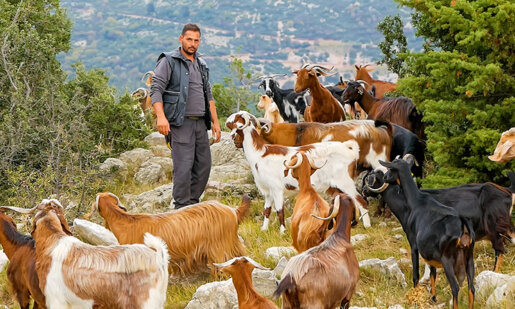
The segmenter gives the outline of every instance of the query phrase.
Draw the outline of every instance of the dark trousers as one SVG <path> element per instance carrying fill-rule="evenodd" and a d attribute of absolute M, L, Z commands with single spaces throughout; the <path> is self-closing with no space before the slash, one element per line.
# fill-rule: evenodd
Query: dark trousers
<path fill-rule="evenodd" d="M 206 187 L 210 172 L 211 166 L 211 154 L 206 125 L 203 119 L 194 120 L 185 117 L 183 124 L 179 127 L 171 126 L 172 145 L 173 177 L 173 195 L 175 208 L 179 208 L 188 205 L 198 203 L 201 196 Z"/>

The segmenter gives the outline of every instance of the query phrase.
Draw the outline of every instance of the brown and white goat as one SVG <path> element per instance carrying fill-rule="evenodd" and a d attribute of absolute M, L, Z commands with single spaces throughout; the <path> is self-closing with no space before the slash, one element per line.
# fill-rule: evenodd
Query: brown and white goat
<path fill-rule="evenodd" d="M 68 225 L 61 211 L 62 207 L 57 200 L 43 200 L 40 204 L 30 210 L 37 211 L 33 221 L 33 228 L 32 235 L 35 241 L 36 253 L 36 269 L 39 279 L 39 285 L 46 298 L 46 306 L 50 308 L 162 308 L 166 299 L 166 292 L 168 280 L 168 255 L 165 243 L 160 239 L 149 234 L 145 234 L 144 245 L 93 246 L 84 243 L 72 236 Z"/>
<path fill-rule="evenodd" d="M 295 92 L 301 92 L 307 89 L 310 91 L 312 98 L 311 105 L 307 107 L 304 113 L 304 118 L 306 122 L 319 122 L 324 123 L 337 122 L 345 120 L 345 112 L 343 107 L 337 99 L 332 95 L 330 91 L 321 84 L 318 79 L 318 75 L 327 76 L 331 69 L 316 65 L 312 66 L 313 65 L 306 64 L 300 69 L 292 72 L 298 76 L 294 88 Z"/>
<path fill-rule="evenodd" d="M 226 262 L 218 264 L 219 263 L 214 263 L 215 266 L 220 268 L 221 271 L 230 274 L 238 297 L 238 309 L 277 309 L 278 307 L 270 300 L 260 295 L 255 289 L 252 282 L 252 272 L 254 268 L 265 270 L 270 270 L 264 267 L 249 257 L 244 256 L 242 257 L 236 257 Z"/>
<path fill-rule="evenodd" d="M 297 179 L 299 183 L 299 192 L 297 196 L 291 220 L 291 228 L 292 244 L 295 249 L 300 253 L 318 245 L 326 239 L 328 235 L 328 228 L 329 222 L 319 220 L 313 217 L 312 214 L 322 217 L 328 216 L 330 208 L 328 203 L 318 194 L 311 184 L 311 175 L 318 167 L 312 165 L 305 152 L 299 151 L 288 160 L 284 162 L 286 169 L 290 169 L 293 177 Z"/>
<path fill-rule="evenodd" d="M 142 111 L 142 117 L 150 113 L 152 118 L 152 123 L 155 128 L 157 119 L 153 107 L 152 106 L 150 94 L 150 87 L 154 73 L 153 71 L 147 71 L 143 76 L 141 81 L 145 81 L 147 88 L 141 88 L 141 87 L 137 89 L 131 93 L 131 97 L 139 101 L 139 105 Z"/>
<path fill-rule="evenodd" d="M 34 298 L 34 304 L 33 308 L 46 308 L 45 303 L 45 298 L 39 286 L 39 280 L 37 275 L 35 266 L 36 260 L 36 252 L 33 238 L 18 232 L 15 223 L 11 217 L 5 214 L 2 209 L 0 212 L 0 243 L 10 262 L 7 271 L 7 278 L 11 284 L 12 291 L 18 302 L 21 309 L 28 309 L 30 305 L 30 297 Z M 9 207 L 2 207 L 5 209 L 13 209 Z M 23 211 L 25 209 L 19 208 Z"/>
<path fill-rule="evenodd" d="M 291 258 L 283 272 L 279 285 L 274 293 L 274 298 L 282 295 L 283 309 L 298 308 L 323 309 L 347 308 L 354 293 L 359 276 L 359 267 L 357 258 L 350 243 L 350 231 L 354 212 L 352 200 L 344 194 L 338 194 L 334 199 L 334 206 L 333 213 L 327 219 L 331 219 L 336 215 L 337 224 L 334 232 L 321 244 Z"/>
<path fill-rule="evenodd" d="M 261 95 L 260 100 L 257 105 L 257 109 L 264 110 L 265 114 L 264 113 L 264 118 L 272 122 L 273 123 L 280 123 L 284 122 L 284 121 L 280 114 L 278 107 L 273 101 L 271 98 L 266 95 Z"/>
<path fill-rule="evenodd" d="M 364 80 L 367 84 L 365 87 L 368 92 L 375 85 L 375 97 L 380 99 L 383 98 L 385 93 L 395 91 L 397 84 L 385 81 L 377 80 L 372 78 L 369 73 L 373 71 L 373 68 L 368 68 L 369 64 L 361 66 L 355 65 L 356 73 L 355 80 Z"/>
<path fill-rule="evenodd" d="M 90 213 L 84 216 L 88 219 L 96 209 L 104 219 L 106 228 L 112 231 L 120 244 L 126 244 L 143 243 L 143 235 L 147 232 L 162 238 L 167 244 L 170 257 L 169 267 L 175 275 L 188 275 L 214 262 L 223 262 L 235 256 L 244 256 L 245 250 L 238 237 L 238 226 L 250 207 L 250 198 L 245 194 L 239 208 L 235 209 L 215 201 L 206 201 L 166 213 L 154 214 L 133 214 L 127 213 L 116 196 L 111 193 L 100 193 L 93 204 Z"/>
<path fill-rule="evenodd" d="M 494 151 L 493 155 L 488 156 L 489 159 L 495 162 L 501 163 L 505 163 L 512 160 L 515 156 L 515 127 L 514 127 L 502 133 L 501 137 Z"/>
<path fill-rule="evenodd" d="M 315 123 L 283 123 L 277 124 L 271 123 L 267 123 L 260 127 L 259 132 L 261 136 L 265 139 L 267 143 L 288 146 L 300 146 L 325 141 L 338 141 L 343 142 L 349 140 L 354 140 L 358 142 L 360 151 L 358 163 L 362 167 L 387 170 L 379 164 L 379 160 L 389 160 L 393 141 L 393 135 L 392 126 L 387 122 L 368 120 L 350 120 L 345 122 L 327 124 Z"/>

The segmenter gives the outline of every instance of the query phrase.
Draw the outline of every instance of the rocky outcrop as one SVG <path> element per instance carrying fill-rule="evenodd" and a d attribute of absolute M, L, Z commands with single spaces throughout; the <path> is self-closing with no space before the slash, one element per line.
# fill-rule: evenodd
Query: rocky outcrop
<path fill-rule="evenodd" d="M 400 268 L 395 258 L 391 257 L 385 260 L 381 260 L 376 258 L 373 259 L 363 260 L 359 262 L 359 268 L 369 268 L 373 270 L 378 271 L 388 276 L 388 277 L 397 281 L 405 288 L 407 287 L 407 283 L 405 277 Z"/>

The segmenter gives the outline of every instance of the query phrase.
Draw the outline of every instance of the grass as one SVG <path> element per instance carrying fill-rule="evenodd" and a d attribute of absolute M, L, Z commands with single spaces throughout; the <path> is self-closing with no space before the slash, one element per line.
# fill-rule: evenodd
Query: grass
<path fill-rule="evenodd" d="M 403 288 L 395 279 L 390 279 L 378 272 L 365 269 L 360 271 L 360 277 L 355 295 L 352 299 L 351 305 L 360 307 L 373 306 L 382 309 L 399 303 L 406 308 L 429 308 L 429 299 L 428 286 L 423 286 L 417 290 L 412 290 L 411 262 L 399 264 L 408 284 L 407 288 Z M 361 234 L 366 234 L 368 238 L 358 243 L 353 247 L 359 261 L 374 258 L 385 259 L 392 256 L 399 262 L 401 258 L 410 259 L 409 253 L 404 255 L 400 249 L 405 249 L 409 252 L 409 245 L 403 231 L 394 229 L 401 226 L 395 218 L 388 219 L 372 217 L 372 228 L 364 229 L 361 224 L 352 229 L 352 235 Z M 278 223 L 275 214 L 272 214 L 270 227 L 268 231 L 261 231 L 263 199 L 255 198 L 252 202 L 251 210 L 249 214 L 239 227 L 239 234 L 244 240 L 248 255 L 266 267 L 275 268 L 275 262 L 265 257 L 266 248 L 277 246 L 291 246 L 291 240 L 289 229 L 285 235 L 280 235 Z M 207 276 L 195 281 L 183 284 L 170 284 L 167 295 L 167 300 L 165 308 L 178 309 L 186 306 L 199 286 L 211 281 Z M 493 249 L 488 241 L 476 242 L 475 253 L 476 277 L 481 271 L 493 269 L 494 257 Z M 451 297 L 451 291 L 443 273 L 439 271 L 437 281 L 437 305 L 444 304 L 447 309 Z M 20 308 L 10 296 L 4 268 L 0 275 L 0 304 L 4 304 L 8 308 Z M 505 274 L 515 275 L 515 246 L 507 245 L 501 272 Z M 215 199 L 235 207 L 240 203 L 242 197 L 224 193 L 208 193 L 204 199 Z M 466 281 L 460 290 L 460 308 L 468 308 Z M 487 297 L 476 295 L 475 308 L 485 308 Z M 504 308 L 515 308 L 515 297 L 507 302 Z M 291 216 L 294 201 L 286 211 L 286 217 Z M 411 304 L 409 299 L 419 299 L 419 304 Z M 401 234 L 402 238 L 398 240 L 393 237 L 397 234 Z M 116 192 L 120 196 L 127 191 L 121 190 Z M 372 214 L 376 205 L 370 205 Z M 123 189 L 136 189 L 127 186 Z M 280 299 L 275 302 L 280 306 Z M 421 264 L 421 276 L 423 271 Z"/>

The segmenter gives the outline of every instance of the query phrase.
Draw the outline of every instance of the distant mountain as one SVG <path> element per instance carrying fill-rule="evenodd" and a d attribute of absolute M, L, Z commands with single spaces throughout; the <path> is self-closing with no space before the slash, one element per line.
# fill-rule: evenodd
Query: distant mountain
<path fill-rule="evenodd" d="M 112 83 L 122 92 L 125 88 L 133 89 L 144 85 L 140 79 L 144 72 L 154 69 L 157 57 L 161 52 L 170 50 L 179 46 L 178 37 L 184 23 L 195 22 L 201 27 L 203 40 L 199 51 L 205 55 L 211 70 L 212 83 L 222 82 L 224 76 L 231 75 L 228 65 L 231 54 L 246 60 L 245 66 L 263 74 L 280 73 L 289 74 L 284 80 L 291 87 L 293 79 L 290 72 L 307 62 L 335 66 L 339 73 L 347 78 L 354 77 L 353 64 L 373 63 L 383 57 L 376 45 L 384 38 L 374 27 L 386 16 L 400 14 L 405 22 L 405 31 L 410 43 L 410 48 L 418 48 L 422 44 L 414 38 L 408 11 L 397 8 L 397 4 L 390 0 L 331 1 L 321 0 L 302 1 L 298 0 L 248 0 L 244 1 L 210 0 L 141 1 L 131 0 L 91 0 L 79 1 L 63 0 L 61 6 L 67 8 L 70 17 L 74 22 L 72 37 L 72 51 L 59 57 L 65 69 L 71 72 L 71 65 L 79 60 L 88 68 L 105 68 Z M 378 69 L 374 74 L 386 79 L 396 78 L 393 74 L 389 74 L 383 69 Z M 334 77 L 325 82 L 336 82 Z"/>

